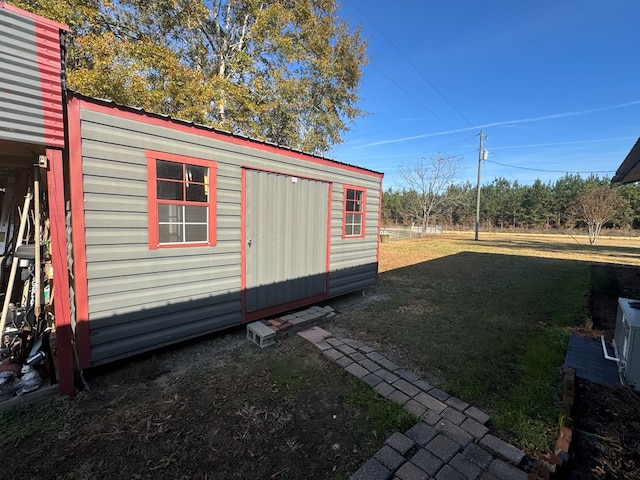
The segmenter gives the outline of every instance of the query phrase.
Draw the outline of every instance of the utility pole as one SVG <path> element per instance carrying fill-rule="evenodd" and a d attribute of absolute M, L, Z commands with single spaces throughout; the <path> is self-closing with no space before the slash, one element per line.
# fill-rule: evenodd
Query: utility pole
<path fill-rule="evenodd" d="M 479 142 L 478 168 L 477 185 L 476 211 L 475 228 L 475 240 L 477 241 L 479 238 L 479 231 L 480 209 L 480 192 L 481 170 L 481 161 L 486 158 L 486 153 L 483 149 L 483 145 L 484 135 L 482 129 L 479 134 L 480 139 Z"/>

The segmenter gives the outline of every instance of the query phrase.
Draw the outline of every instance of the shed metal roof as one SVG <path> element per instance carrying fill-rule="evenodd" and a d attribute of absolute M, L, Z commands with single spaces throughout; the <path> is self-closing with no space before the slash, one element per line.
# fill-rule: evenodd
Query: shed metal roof
<path fill-rule="evenodd" d="M 68 90 L 69 95 L 84 101 L 95 104 L 102 105 L 122 111 L 129 112 L 146 117 L 161 119 L 174 124 L 186 126 L 200 130 L 208 131 L 220 135 L 257 145 L 262 145 L 275 148 L 281 151 L 288 152 L 325 162 L 359 170 L 368 174 L 382 178 L 384 173 L 363 167 L 339 161 L 319 155 L 290 148 L 286 146 L 259 140 L 217 129 L 211 126 L 196 123 L 175 118 L 167 115 L 150 112 L 138 107 L 125 106 L 111 100 L 85 96 L 72 90 Z"/>

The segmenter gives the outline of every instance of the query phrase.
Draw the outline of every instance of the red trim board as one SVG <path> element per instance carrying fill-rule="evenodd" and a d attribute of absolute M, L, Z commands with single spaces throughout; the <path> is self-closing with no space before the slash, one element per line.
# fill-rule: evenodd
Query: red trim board
<path fill-rule="evenodd" d="M 91 363 L 90 356 L 90 338 L 86 254 L 86 249 L 82 160 L 80 109 L 81 104 L 77 99 L 71 98 L 67 106 L 69 153 L 69 174 L 72 235 L 73 269 L 74 280 L 76 328 L 75 329 L 79 366 L 82 369 L 90 367 Z"/>
<path fill-rule="evenodd" d="M 56 292 L 54 307 L 57 343 L 57 349 L 58 369 L 57 373 L 60 392 L 65 395 L 71 395 L 75 394 L 74 373 L 73 336 L 70 315 L 70 303 L 66 237 L 64 181 L 62 150 L 47 149 L 46 154 L 49 170 L 47 176 L 48 200 L 51 240 L 51 260 L 55 274 L 54 285 Z"/>

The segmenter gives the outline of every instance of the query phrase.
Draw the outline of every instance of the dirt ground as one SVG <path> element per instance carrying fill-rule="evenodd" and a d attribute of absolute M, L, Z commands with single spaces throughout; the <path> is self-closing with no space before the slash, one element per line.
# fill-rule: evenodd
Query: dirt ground
<path fill-rule="evenodd" d="M 620 479 L 631 480 L 640 479 L 640 397 L 621 386 L 606 387 L 584 380 L 577 380 L 573 415 L 574 423 L 573 439 L 570 451 L 571 458 L 566 478 L 573 480 L 600 479 Z M 593 325 L 591 330 L 580 333 L 599 337 L 603 333 L 608 340 L 612 338 L 615 329 L 617 297 L 640 298 L 640 269 L 636 267 L 593 266 L 592 271 L 593 287 L 590 304 Z"/>
<path fill-rule="evenodd" d="M 265 350 L 246 341 L 244 328 L 236 331 L 119 364 L 86 375 L 92 391 L 79 393 L 75 398 L 57 398 L 14 411 L 0 414 L 0 461 L 3 478 L 20 479 L 230 479 L 345 479 L 378 449 L 380 440 L 398 429 L 407 429 L 415 419 L 399 407 L 376 396 L 372 389 L 321 356 L 313 345 L 294 335 Z"/>

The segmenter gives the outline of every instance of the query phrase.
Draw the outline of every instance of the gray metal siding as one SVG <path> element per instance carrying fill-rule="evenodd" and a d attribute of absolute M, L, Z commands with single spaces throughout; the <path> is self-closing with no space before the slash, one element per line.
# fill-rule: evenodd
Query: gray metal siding
<path fill-rule="evenodd" d="M 329 296 L 333 297 L 364 288 L 375 283 L 377 276 L 377 261 L 379 226 L 380 196 L 379 183 L 371 180 L 367 182 L 344 182 L 351 186 L 365 189 L 366 193 L 365 220 L 365 235 L 361 238 L 342 238 L 343 213 L 342 208 L 345 188 L 341 185 L 334 185 L 332 202 L 331 259 L 329 286 Z"/>
<path fill-rule="evenodd" d="M 34 19 L 12 10 L 7 6 L 0 5 L 0 77 L 2 81 L 0 88 L 0 138 L 26 143 L 64 147 L 64 132 L 62 108 L 61 68 L 59 28 L 47 19 Z"/>
<path fill-rule="evenodd" d="M 168 120 L 166 128 L 143 121 L 136 121 L 83 108 L 81 112 L 85 229 L 91 357 L 92 366 L 241 323 L 241 173 L 243 167 L 266 170 L 318 180 L 332 185 L 330 240 L 331 268 L 329 294 L 335 295 L 358 289 L 375 282 L 377 246 L 380 180 L 368 174 L 311 162 L 288 155 L 235 144 L 210 137 L 195 130 L 193 134 L 174 128 Z M 211 247 L 149 249 L 148 240 L 146 149 L 211 160 L 217 164 L 216 220 L 217 244 Z M 342 239 L 342 182 L 367 189 L 366 238 Z M 326 226 L 326 195 L 323 221 Z"/>
<path fill-rule="evenodd" d="M 248 170 L 246 174 L 246 263 L 247 267 L 246 280 L 247 311 L 255 311 L 322 294 L 326 291 L 327 225 L 329 183 L 267 172 Z"/>
<path fill-rule="evenodd" d="M 10 11 L 0 8 L 0 74 L 2 85 L 0 89 L 0 137 L 9 140 L 40 144 L 44 144 L 44 123 L 40 76 L 37 66 L 38 62 L 35 38 L 35 28 L 34 21 Z"/>

